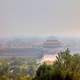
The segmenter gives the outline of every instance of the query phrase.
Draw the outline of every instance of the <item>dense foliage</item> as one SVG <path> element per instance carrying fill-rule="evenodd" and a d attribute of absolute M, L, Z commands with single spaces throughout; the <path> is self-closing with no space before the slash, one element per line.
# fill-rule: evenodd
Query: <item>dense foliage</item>
<path fill-rule="evenodd" d="M 36 64 L 35 59 L 28 57 L 30 58 L 26 57 L 17 57 L 13 58 L 12 56 L 12 58 L 8 57 L 10 58 L 6 57 L 1 57 L 0 60 L 0 80 L 31 80 L 33 76 L 34 72 L 35 74 Z"/>
<path fill-rule="evenodd" d="M 69 50 L 69 49 L 64 50 L 66 51 L 59 52 L 57 56 L 56 55 L 56 59 L 51 66 L 51 64 L 48 64 L 44 63 L 40 65 L 39 63 L 39 65 L 37 64 L 36 63 L 35 59 L 31 58 L 20 58 L 22 57 L 18 58 L 0 58 L 0 80 L 80 80 L 80 54 L 71 54 Z"/>
<path fill-rule="evenodd" d="M 59 53 L 57 57 L 56 58 L 55 63 L 54 61 L 53 65 L 49 65 L 45 64 L 41 65 L 36 72 L 36 76 L 35 76 L 34 80 L 80 80 L 80 55 L 79 54 L 75 54 L 71 55 L 69 49 L 68 49 L 64 51 Z"/>

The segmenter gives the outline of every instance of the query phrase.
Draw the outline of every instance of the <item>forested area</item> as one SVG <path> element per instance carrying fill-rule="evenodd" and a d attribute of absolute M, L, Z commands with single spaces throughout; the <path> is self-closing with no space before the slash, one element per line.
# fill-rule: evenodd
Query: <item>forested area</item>
<path fill-rule="evenodd" d="M 10 58 L 9 56 L 9 58 L 7 57 L 3 58 L 5 57 L 0 57 L 0 80 L 31 80 L 33 76 L 34 73 L 35 75 L 35 71 L 37 64 L 36 66 L 36 62 L 34 58 L 26 57 L 21 57 L 23 56 L 19 57 L 14 57 Z"/>
<path fill-rule="evenodd" d="M 39 67 L 37 71 L 36 70 L 36 75 L 34 79 L 35 80 L 80 80 L 80 54 L 70 54 L 70 53 L 69 49 L 64 50 L 66 51 L 60 52 L 59 52 L 57 57 L 56 58 L 55 63 L 54 61 L 53 65 L 46 65 L 45 63 Z"/>
<path fill-rule="evenodd" d="M 17 59 L 17 58 L 13 60 L 12 58 L 9 62 L 9 59 L 5 59 L 1 58 L 0 61 L 0 80 L 80 80 L 80 54 L 73 54 L 68 50 L 70 49 L 67 49 L 63 51 L 58 53 L 57 57 L 56 55 L 56 59 L 51 66 L 51 64 L 48 64 L 44 63 L 39 66 L 37 65 L 35 60 L 33 59 L 28 59 L 26 60 L 22 58 Z M 25 63 L 23 63 L 27 61 L 27 60 L 30 62 Z"/>

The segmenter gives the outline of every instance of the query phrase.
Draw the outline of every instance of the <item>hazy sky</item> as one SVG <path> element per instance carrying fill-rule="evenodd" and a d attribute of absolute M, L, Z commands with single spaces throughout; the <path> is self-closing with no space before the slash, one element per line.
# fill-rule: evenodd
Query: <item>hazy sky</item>
<path fill-rule="evenodd" d="M 73 36 L 80 36 L 80 0 L 0 0 L 0 37 L 14 36 L 18 36 L 35 35 L 56 35 Z"/>

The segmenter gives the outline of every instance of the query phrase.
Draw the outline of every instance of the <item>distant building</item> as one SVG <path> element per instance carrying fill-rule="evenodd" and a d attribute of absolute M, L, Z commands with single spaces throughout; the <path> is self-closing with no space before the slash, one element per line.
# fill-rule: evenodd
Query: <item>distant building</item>
<path fill-rule="evenodd" d="M 62 46 L 62 42 L 57 40 L 47 40 L 43 45 L 44 48 L 57 48 Z"/>

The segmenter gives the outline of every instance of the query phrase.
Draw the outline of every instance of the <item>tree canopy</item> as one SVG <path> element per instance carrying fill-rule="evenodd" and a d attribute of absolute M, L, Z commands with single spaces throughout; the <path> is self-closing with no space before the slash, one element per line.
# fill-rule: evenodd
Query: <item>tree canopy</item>
<path fill-rule="evenodd" d="M 67 50 L 58 53 L 58 56 L 56 56 L 56 59 L 54 63 L 52 64 L 54 65 L 49 65 L 45 64 L 41 65 L 36 72 L 36 76 L 35 76 L 34 80 L 80 80 L 80 54 L 74 54 L 72 55 L 69 50 L 70 49 L 65 49 Z"/>

